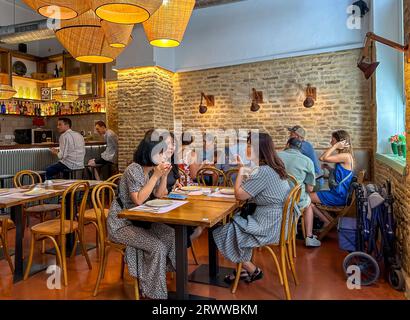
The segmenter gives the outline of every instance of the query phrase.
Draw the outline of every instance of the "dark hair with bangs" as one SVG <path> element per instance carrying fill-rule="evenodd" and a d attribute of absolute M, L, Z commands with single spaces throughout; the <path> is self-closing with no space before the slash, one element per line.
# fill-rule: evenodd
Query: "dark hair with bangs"
<path fill-rule="evenodd" d="M 154 129 L 150 129 L 150 130 L 146 132 L 144 137 L 138 146 L 135 152 L 134 151 L 133 161 L 138 164 L 144 167 L 149 167 L 156 166 L 153 160 L 151 155 L 153 150 L 158 144 L 162 144 L 164 142 L 164 138 L 160 135 L 158 140 L 153 139 L 153 135 L 155 131 Z"/>

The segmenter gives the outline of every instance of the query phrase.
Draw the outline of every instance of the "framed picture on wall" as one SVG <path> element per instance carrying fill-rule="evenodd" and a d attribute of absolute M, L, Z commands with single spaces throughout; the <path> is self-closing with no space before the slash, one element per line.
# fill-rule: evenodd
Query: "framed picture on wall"
<path fill-rule="evenodd" d="M 51 88 L 46 87 L 42 87 L 41 90 L 41 100 L 51 100 L 52 98 L 52 93 Z"/>

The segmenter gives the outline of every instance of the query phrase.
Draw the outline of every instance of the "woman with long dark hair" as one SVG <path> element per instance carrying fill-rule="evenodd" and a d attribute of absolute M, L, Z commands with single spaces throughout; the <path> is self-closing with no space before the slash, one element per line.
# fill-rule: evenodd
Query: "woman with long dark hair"
<path fill-rule="evenodd" d="M 126 245 L 125 255 L 130 275 L 139 279 L 140 289 L 143 296 L 153 299 L 167 299 L 166 270 L 175 270 L 175 233 L 173 228 L 161 223 L 135 222 L 117 217 L 123 209 L 128 209 L 143 204 L 153 195 L 158 199 L 167 195 L 167 178 L 172 168 L 171 164 L 165 161 L 166 159 L 164 142 L 162 137 L 154 136 L 154 130 L 150 130 L 145 135 L 134 154 L 133 163 L 126 168 L 119 183 L 118 196 L 112 203 L 107 221 L 108 234 L 111 240 Z"/>
<path fill-rule="evenodd" d="M 239 157 L 238 162 L 240 169 L 235 184 L 235 197 L 239 200 L 245 200 L 252 199 L 256 205 L 255 212 L 245 218 L 238 214 L 234 216 L 231 222 L 216 229 L 213 234 L 217 247 L 226 258 L 235 263 L 242 262 L 244 269 L 241 273 L 241 278 L 249 283 L 262 278 L 263 271 L 251 262 L 252 249 L 260 246 L 279 242 L 283 207 L 285 201 L 290 191 L 287 175 L 284 164 L 277 154 L 271 136 L 266 133 L 258 133 L 258 141 L 252 141 L 253 136 L 248 137 L 247 156 L 254 163 L 259 165 L 251 170 L 248 179 L 244 179 L 249 168 L 245 168 Z M 235 278 L 235 274 L 225 276 L 225 282 L 232 282 Z"/>

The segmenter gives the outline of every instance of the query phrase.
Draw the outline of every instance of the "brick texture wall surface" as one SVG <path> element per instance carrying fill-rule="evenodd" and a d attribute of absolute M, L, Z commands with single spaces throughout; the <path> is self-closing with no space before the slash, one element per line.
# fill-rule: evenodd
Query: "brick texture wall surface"
<path fill-rule="evenodd" d="M 132 161 L 133 153 L 147 130 L 154 128 L 160 128 L 171 129 L 173 123 L 172 102 L 172 73 L 156 67 L 147 67 L 121 71 L 118 74 L 118 100 L 117 104 L 118 120 L 119 146 L 119 167 L 121 171 Z"/>
<path fill-rule="evenodd" d="M 107 124 L 109 128 L 115 132 L 118 132 L 118 112 L 117 108 L 118 98 L 118 84 L 115 80 L 110 82 L 106 82 L 106 101 L 107 109 L 106 107 L 107 112 L 106 114 Z"/>
<path fill-rule="evenodd" d="M 373 125 L 369 99 L 370 94 L 369 83 L 365 81 L 363 75 L 356 67 L 359 49 L 341 52 L 269 61 L 193 72 L 179 73 L 174 76 L 174 119 L 182 121 L 184 129 L 195 128 L 205 129 L 214 128 L 241 128 L 266 130 L 271 134 L 278 146 L 284 146 L 288 135 L 286 126 L 297 124 L 302 125 L 307 131 L 307 139 L 317 147 L 328 147 L 332 130 L 345 129 L 351 133 L 354 146 L 360 148 L 368 148 L 373 138 Z M 261 110 L 255 113 L 250 111 L 250 87 L 263 92 L 265 103 L 261 104 Z M 207 114 L 201 115 L 198 111 L 201 90 L 208 95 L 215 95 L 215 107 L 209 107 Z M 304 108 L 305 90 L 308 83 L 317 88 L 317 100 L 315 106 L 311 109 Z"/>

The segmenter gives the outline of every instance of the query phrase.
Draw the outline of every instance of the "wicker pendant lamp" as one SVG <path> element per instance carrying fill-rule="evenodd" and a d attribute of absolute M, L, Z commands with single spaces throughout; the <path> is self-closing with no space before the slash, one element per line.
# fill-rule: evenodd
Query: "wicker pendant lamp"
<path fill-rule="evenodd" d="M 163 0 L 91 0 L 92 8 L 99 17 L 104 20 L 111 22 L 122 24 L 131 24 L 140 23 L 149 19 L 152 14 L 157 11 L 162 4 Z"/>
<path fill-rule="evenodd" d="M 66 0 L 23 0 L 27 5 L 40 14 L 46 17 L 51 18 L 63 20 L 70 19 L 74 18 L 90 9 L 90 5 L 88 0 L 76 0 L 72 1 Z"/>
<path fill-rule="evenodd" d="M 163 4 L 157 12 L 147 21 L 143 23 L 144 30 L 151 45 L 159 47 L 174 47 L 179 46 L 181 42 L 190 18 L 195 4 L 195 0 L 164 0 Z"/>
<path fill-rule="evenodd" d="M 9 85 L 5 84 L 0 84 L 0 100 L 7 100 L 13 97 L 17 92 L 14 88 Z"/>
<path fill-rule="evenodd" d="M 66 103 L 70 103 L 76 101 L 79 97 L 77 93 L 73 91 L 62 89 L 63 90 L 58 90 L 53 93 L 53 99 L 59 102 Z"/>
<path fill-rule="evenodd" d="M 78 17 L 70 20 L 61 21 L 61 27 L 55 32 L 57 38 L 60 42 L 75 59 L 81 62 L 90 63 L 107 63 L 111 62 L 122 52 L 123 48 L 116 48 L 110 47 L 107 41 L 99 19 L 91 9 Z"/>
<path fill-rule="evenodd" d="M 111 47 L 116 48 L 125 48 L 129 43 L 132 39 L 131 35 L 134 25 L 132 24 L 129 25 L 112 23 L 104 20 L 101 20 L 101 25 L 104 31 L 106 38 L 107 42 Z"/>

